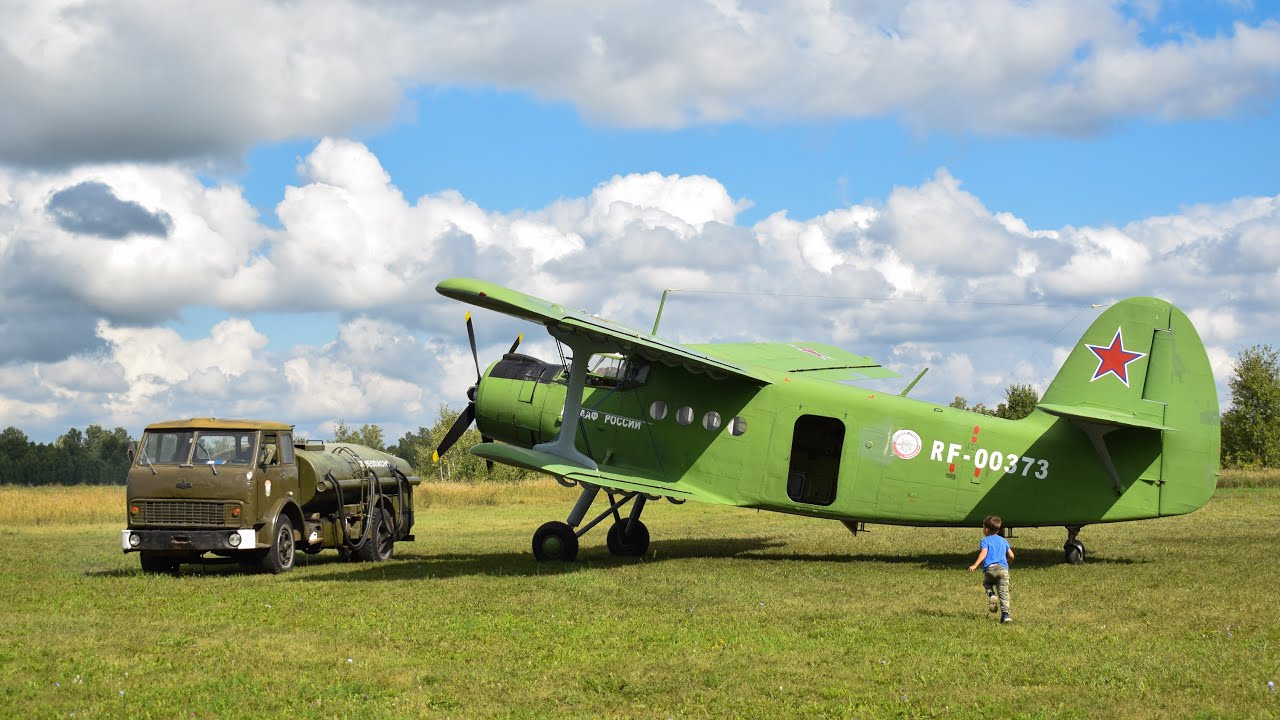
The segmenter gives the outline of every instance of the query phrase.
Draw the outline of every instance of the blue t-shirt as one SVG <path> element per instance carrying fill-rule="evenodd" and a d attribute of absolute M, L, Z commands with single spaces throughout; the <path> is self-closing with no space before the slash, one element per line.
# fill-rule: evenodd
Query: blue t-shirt
<path fill-rule="evenodd" d="M 1007 552 L 1010 546 L 1007 541 L 999 535 L 985 535 L 980 542 L 980 547 L 986 549 L 987 553 L 983 560 L 982 567 L 984 571 L 991 565 L 1000 565 L 1008 567 Z"/>

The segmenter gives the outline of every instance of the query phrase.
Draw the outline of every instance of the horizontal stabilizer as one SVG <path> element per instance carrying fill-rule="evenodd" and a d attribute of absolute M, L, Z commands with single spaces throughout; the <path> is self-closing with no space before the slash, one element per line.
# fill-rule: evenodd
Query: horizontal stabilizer
<path fill-rule="evenodd" d="M 1040 404 L 1037 408 L 1051 414 L 1071 419 L 1078 419 L 1105 425 L 1140 428 L 1163 431 L 1172 429 L 1154 420 L 1139 416 L 1135 413 L 1114 408 L 1083 404 L 1074 405 L 1052 404 Z"/>

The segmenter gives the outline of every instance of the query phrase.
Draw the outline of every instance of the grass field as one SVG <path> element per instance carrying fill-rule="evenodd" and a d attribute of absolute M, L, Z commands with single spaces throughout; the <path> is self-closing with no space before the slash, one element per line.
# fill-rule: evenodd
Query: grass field
<path fill-rule="evenodd" d="M 144 576 L 117 547 L 123 512 L 123 488 L 0 489 L 14 532 L 0 547 L 4 632 L 0 636 L 0 685 L 5 717 L 254 718 L 533 717 L 1276 717 L 1280 707 L 1280 630 L 1276 610 L 1280 595 L 1280 488 L 1224 489 L 1192 516 L 1084 529 L 1090 560 L 1080 567 L 1061 564 L 1062 529 L 1018 530 L 1012 583 L 1015 624 L 1001 627 L 988 615 L 977 575 L 964 571 L 976 553 L 977 531 L 882 527 L 854 538 L 838 523 L 708 506 L 653 504 L 645 515 L 654 540 L 645 559 L 615 559 L 605 551 L 603 528 L 585 537 L 579 564 L 539 565 L 528 552 L 532 529 L 567 512 L 574 493 L 545 482 L 520 486 L 428 486 L 419 506 L 418 542 L 398 545 L 396 560 L 375 566 L 339 562 L 334 553 L 300 557 L 300 566 L 288 575 L 242 574 L 236 566 L 185 566 L 182 577 Z"/>

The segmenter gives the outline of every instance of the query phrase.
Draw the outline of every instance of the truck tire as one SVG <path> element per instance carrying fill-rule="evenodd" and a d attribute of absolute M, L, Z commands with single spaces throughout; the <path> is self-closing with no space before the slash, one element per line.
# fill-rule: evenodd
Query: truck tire
<path fill-rule="evenodd" d="M 394 534 L 394 528 L 385 512 L 380 508 L 374 508 L 370 513 L 368 522 L 372 524 L 373 534 L 353 553 L 357 561 L 378 562 L 389 560 L 393 556 L 395 539 Z"/>
<path fill-rule="evenodd" d="M 167 556 L 160 556 L 148 551 L 139 551 L 140 564 L 142 572 L 148 574 L 177 574 L 179 564 L 177 560 Z"/>
<path fill-rule="evenodd" d="M 261 560 L 261 565 L 263 569 L 273 574 L 280 574 L 288 571 L 294 566 L 295 552 L 295 543 L 292 524 L 288 517 L 282 514 L 277 519 L 271 545 L 266 551 Z"/>

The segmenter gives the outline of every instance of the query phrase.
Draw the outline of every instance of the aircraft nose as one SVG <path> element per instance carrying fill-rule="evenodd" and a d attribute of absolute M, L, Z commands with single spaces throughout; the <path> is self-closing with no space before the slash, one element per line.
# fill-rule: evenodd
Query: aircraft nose
<path fill-rule="evenodd" d="M 478 385 L 473 385 L 466 390 L 466 395 L 469 401 L 474 402 L 476 398 L 477 389 Z"/>

